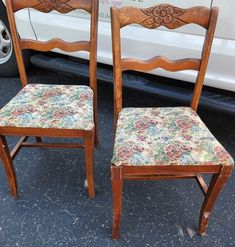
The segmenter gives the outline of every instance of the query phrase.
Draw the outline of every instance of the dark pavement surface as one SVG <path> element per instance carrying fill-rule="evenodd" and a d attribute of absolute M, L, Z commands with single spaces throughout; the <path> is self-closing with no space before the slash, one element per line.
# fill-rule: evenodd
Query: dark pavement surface
<path fill-rule="evenodd" d="M 84 188 L 85 164 L 83 150 L 49 149 L 22 149 L 14 161 L 19 185 L 19 196 L 16 200 L 10 196 L 7 180 L 2 165 L 0 169 L 0 247 L 7 247 L 20 246 L 24 247 L 57 246 L 100 246 L 104 247 L 109 246 L 208 246 L 222 247 L 235 246 L 235 193 L 234 173 L 221 193 L 210 219 L 207 235 L 203 237 L 197 235 L 199 211 L 203 200 L 203 196 L 195 180 L 143 181 L 127 182 L 124 186 L 121 237 L 113 242 L 110 237 L 112 221 L 112 197 L 109 171 L 113 139 L 113 89 L 111 85 L 99 82 L 98 94 L 99 98 L 99 120 L 101 145 L 95 152 L 95 167 L 96 198 L 92 200 L 88 198 L 86 189 Z M 204 109 L 199 109 L 199 114 L 212 132 L 231 154 L 235 159 L 235 116 L 214 112 Z M 29 82 L 34 83 L 78 84 L 81 79 L 36 68 L 32 68 L 29 73 Z M 140 92 L 124 89 L 125 106 L 152 106 L 177 105 L 176 102 L 171 102 Z M 0 107 L 4 106 L 21 88 L 19 78 L 0 78 Z M 8 139 L 11 148 L 16 141 L 16 138 L 12 137 Z"/>

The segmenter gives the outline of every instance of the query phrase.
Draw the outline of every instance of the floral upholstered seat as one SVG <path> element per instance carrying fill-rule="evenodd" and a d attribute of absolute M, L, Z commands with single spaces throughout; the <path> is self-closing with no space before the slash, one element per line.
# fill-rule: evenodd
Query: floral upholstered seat
<path fill-rule="evenodd" d="M 0 127 L 17 127 L 40 128 L 74 129 L 85 130 L 90 130 L 94 127 L 93 114 L 93 92 L 88 86 L 74 85 L 55 85 L 33 84 L 29 84 L 21 90 L 9 103 L 0 110 Z"/>
<path fill-rule="evenodd" d="M 138 166 L 151 165 L 212 165 L 233 164 L 233 159 L 211 133 L 194 110 L 189 107 L 164 107 L 162 108 L 124 108 L 119 114 L 112 163 L 117 166 L 124 165 L 134 165 Z"/>

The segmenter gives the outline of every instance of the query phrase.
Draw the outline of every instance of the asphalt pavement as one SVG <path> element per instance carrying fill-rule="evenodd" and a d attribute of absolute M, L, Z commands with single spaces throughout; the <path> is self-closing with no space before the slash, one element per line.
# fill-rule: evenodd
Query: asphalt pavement
<path fill-rule="evenodd" d="M 124 184 L 121 236 L 117 241 L 111 240 L 112 212 L 112 198 L 109 167 L 112 153 L 113 137 L 113 88 L 111 84 L 98 81 L 99 116 L 100 138 L 101 146 L 95 150 L 95 159 L 94 170 L 96 189 L 96 199 L 89 199 L 84 185 L 85 173 L 85 163 L 83 150 L 61 149 L 26 148 L 21 150 L 14 162 L 19 185 L 19 197 L 14 199 L 10 196 L 8 184 L 3 167 L 0 168 L 0 247 L 22 246 L 43 247 L 65 246 L 94 247 L 118 246 L 122 247 L 137 246 L 205 246 L 222 247 L 235 246 L 235 189 L 234 172 L 221 193 L 211 216 L 207 233 L 204 237 L 197 235 L 199 212 L 203 200 L 203 196 L 195 180 L 138 181 L 128 182 Z M 214 135 L 235 159 L 235 116 L 206 109 L 199 108 L 198 113 Z M 86 83 L 85 79 L 57 73 L 32 67 L 29 72 L 29 83 L 72 84 Z M 180 105 L 178 103 L 137 91 L 124 88 L 124 106 L 169 106 Z M 20 90 L 21 86 L 19 78 L 0 78 L 0 109 Z M 7 138 L 11 148 L 18 139 L 14 137 Z M 206 177 L 207 182 L 210 177 Z"/>

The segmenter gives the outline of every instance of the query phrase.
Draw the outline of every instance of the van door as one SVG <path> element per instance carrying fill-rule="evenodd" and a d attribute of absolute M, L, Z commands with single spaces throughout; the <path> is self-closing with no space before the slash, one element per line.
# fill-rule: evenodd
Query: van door
<path fill-rule="evenodd" d="M 52 11 L 51 13 L 43 13 L 33 9 L 30 9 L 30 16 L 32 25 L 36 34 L 37 40 L 43 41 L 47 41 L 51 39 L 56 37 L 69 42 L 80 40 L 89 40 L 89 36 L 90 20 L 87 18 L 89 14 L 84 11 L 78 10 L 73 11 L 67 14 L 62 14 L 56 11 Z M 88 52 L 74 52 L 72 53 L 67 53 L 71 56 L 86 58 L 88 58 Z M 57 49 L 53 50 L 60 53 L 67 54 L 66 52 L 63 52 Z"/>
<path fill-rule="evenodd" d="M 204 6 L 210 8 L 211 5 L 220 7 L 220 11 L 218 23 L 208 68 L 205 81 L 206 85 L 228 90 L 235 91 L 235 74 L 234 70 L 235 58 L 235 15 L 232 13 L 235 8 L 235 0 L 189 0 L 185 1 L 179 0 L 169 0 L 165 1 L 159 0 L 99 0 L 99 20 L 98 43 L 98 51 L 97 58 L 99 62 L 106 64 L 112 64 L 112 52 L 110 22 L 110 6 L 115 6 L 120 7 L 128 5 L 145 8 L 165 2 L 183 8 L 188 8 L 194 6 Z M 148 31 L 137 25 L 122 29 L 122 46 L 125 57 L 135 57 L 141 59 L 152 57 L 153 52 L 160 55 L 164 54 L 171 59 L 179 59 L 185 56 L 192 57 L 199 57 L 203 39 L 201 35 L 205 29 L 195 25 L 189 25 L 173 30 L 168 30 L 163 27 L 159 28 L 153 32 L 148 33 Z M 65 16 L 55 12 L 48 14 L 44 14 L 34 10 L 30 10 L 31 20 L 38 40 L 48 40 L 55 36 L 68 41 L 74 41 L 78 39 L 85 40 L 89 38 L 89 22 L 87 13 L 79 10 L 73 11 Z M 195 82 L 196 73 L 193 71 L 182 71 L 177 73 L 173 73 L 158 69 L 150 73 L 191 82 Z M 86 52 L 70 53 L 70 56 L 85 58 L 89 58 Z M 55 51 L 62 53 L 60 50 Z"/>

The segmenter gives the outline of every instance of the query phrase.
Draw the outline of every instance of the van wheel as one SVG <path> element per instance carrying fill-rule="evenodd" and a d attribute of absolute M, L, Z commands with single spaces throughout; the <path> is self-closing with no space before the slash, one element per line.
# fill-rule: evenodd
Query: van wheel
<path fill-rule="evenodd" d="M 13 45 L 11 37 L 10 32 L 7 16 L 5 7 L 1 2 L 0 4 L 0 76 L 5 76 L 9 77 L 18 75 L 18 69 L 17 62 L 15 56 Z M 24 62 L 27 67 L 29 63 L 29 52 L 30 51 L 27 50 L 23 51 Z"/>

